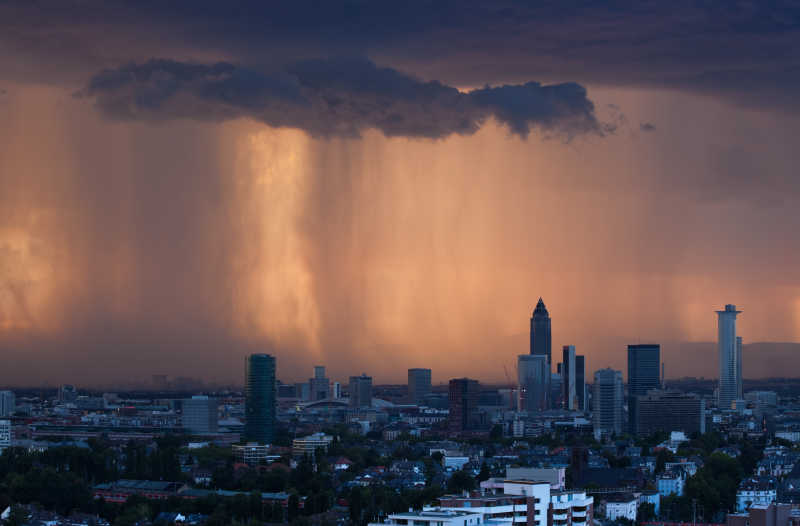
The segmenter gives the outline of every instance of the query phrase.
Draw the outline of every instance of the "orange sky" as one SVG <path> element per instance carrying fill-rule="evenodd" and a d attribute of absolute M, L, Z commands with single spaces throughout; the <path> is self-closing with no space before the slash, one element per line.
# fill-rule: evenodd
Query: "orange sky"
<path fill-rule="evenodd" d="M 625 343 L 715 340 L 715 309 L 732 302 L 743 310 L 739 331 L 746 341 L 800 341 L 800 252 L 795 235 L 800 220 L 790 196 L 796 154 L 789 139 L 798 131 L 798 119 L 737 108 L 708 98 L 670 92 L 588 87 L 602 115 L 612 103 L 622 108 L 628 123 L 610 137 L 577 138 L 569 143 L 532 134 L 526 141 L 491 123 L 472 136 L 433 140 L 392 138 L 370 131 L 361 139 L 313 139 L 300 130 L 275 129 L 244 119 L 224 123 L 111 124 L 61 88 L 16 84 L 0 105 L 0 341 L 8 360 L 0 372 L 0 384 L 63 382 L 90 384 L 146 378 L 153 372 L 238 383 L 245 353 L 263 350 L 277 355 L 281 380 L 306 379 L 313 364 L 326 364 L 335 380 L 366 371 L 379 382 L 403 381 L 408 367 L 433 367 L 435 383 L 463 374 L 494 382 L 505 378 L 504 365 L 512 375 L 516 355 L 527 352 L 528 316 L 541 295 L 553 318 L 553 348 L 574 343 L 590 368 L 623 367 Z M 667 370 L 679 375 L 693 372 L 693 364 L 671 363 L 666 352 Z M 654 122 L 656 131 L 640 131 L 638 122 Z"/>

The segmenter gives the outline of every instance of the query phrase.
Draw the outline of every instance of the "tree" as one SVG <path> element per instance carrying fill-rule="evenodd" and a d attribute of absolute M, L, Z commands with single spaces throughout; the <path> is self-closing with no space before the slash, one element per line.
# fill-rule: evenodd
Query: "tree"
<path fill-rule="evenodd" d="M 637 512 L 637 522 L 644 522 L 653 520 L 656 518 L 655 509 L 655 504 L 648 502 L 644 502 L 639 505 Z"/>
<path fill-rule="evenodd" d="M 453 474 L 448 482 L 448 491 L 454 493 L 460 493 L 464 491 L 470 491 L 475 488 L 475 479 L 466 472 L 462 470 L 460 470 L 453 473 Z"/>
<path fill-rule="evenodd" d="M 481 467 L 481 469 L 477 477 L 477 482 L 482 482 L 489 479 L 491 475 L 490 471 L 486 463 L 484 462 Z"/>

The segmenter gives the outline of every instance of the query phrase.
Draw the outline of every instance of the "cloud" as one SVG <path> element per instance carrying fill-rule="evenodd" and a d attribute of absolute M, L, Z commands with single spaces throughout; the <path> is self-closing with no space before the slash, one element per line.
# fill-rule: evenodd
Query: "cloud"
<path fill-rule="evenodd" d="M 436 81 L 423 81 L 394 69 L 379 67 L 366 59 L 325 59 L 301 61 L 273 71 L 261 71 L 224 62 L 205 64 L 154 59 L 140 64 L 133 63 L 116 69 L 107 69 L 93 76 L 82 94 L 91 98 L 105 115 L 120 120 L 149 120 L 186 119 L 218 121 L 248 117 L 275 127 L 299 128 L 319 137 L 343 136 L 358 137 L 366 129 L 377 129 L 387 136 L 439 138 L 454 134 L 467 135 L 474 133 L 491 117 L 508 126 L 512 133 L 526 138 L 533 128 L 568 138 L 585 133 L 604 134 L 612 129 L 599 122 L 585 88 L 575 83 L 544 85 L 536 82 L 490 87 L 464 92 Z"/>
<path fill-rule="evenodd" d="M 651 132 L 656 130 L 656 126 L 651 123 L 647 122 L 640 123 L 640 131 L 647 132 Z"/>

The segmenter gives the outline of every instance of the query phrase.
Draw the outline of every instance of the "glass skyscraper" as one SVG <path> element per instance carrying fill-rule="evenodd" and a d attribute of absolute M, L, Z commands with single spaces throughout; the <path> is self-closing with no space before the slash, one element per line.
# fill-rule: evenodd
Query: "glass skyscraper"
<path fill-rule="evenodd" d="M 547 372 L 544 389 L 548 394 L 548 400 L 551 389 L 551 380 L 550 375 L 552 366 L 551 347 L 551 319 L 543 301 L 540 297 L 530 320 L 530 355 L 542 355 L 546 357 L 546 368 Z"/>
<path fill-rule="evenodd" d="M 637 404 L 639 397 L 646 396 L 649 390 L 660 389 L 660 344 L 640 344 L 638 345 L 628 345 L 628 404 L 629 410 L 628 431 L 634 435 L 639 426 L 637 420 L 639 413 Z"/>
<path fill-rule="evenodd" d="M 742 388 L 741 347 L 741 339 L 736 336 L 736 317 L 742 311 L 737 311 L 735 305 L 727 304 L 725 310 L 717 311 L 718 317 L 718 337 L 719 371 L 718 406 L 722 409 L 730 409 L 734 400 L 741 396 Z"/>
<path fill-rule="evenodd" d="M 263 444 L 270 444 L 274 438 L 276 415 L 276 360 L 273 356 L 266 354 L 252 354 L 246 358 L 245 365 L 245 441 Z"/>

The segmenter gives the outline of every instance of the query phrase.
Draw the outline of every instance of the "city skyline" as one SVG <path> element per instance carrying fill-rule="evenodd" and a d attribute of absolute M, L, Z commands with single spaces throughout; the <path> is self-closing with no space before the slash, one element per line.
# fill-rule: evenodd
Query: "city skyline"
<path fill-rule="evenodd" d="M 325 362 L 332 377 L 346 378 L 355 363 L 378 379 L 401 381 L 404 369 L 421 364 L 454 377 L 482 375 L 500 381 L 526 347 L 528 316 L 541 296 L 553 317 L 552 346 L 574 345 L 588 358 L 589 373 L 601 366 L 625 367 L 618 350 L 638 341 L 657 341 L 663 345 L 668 377 L 688 372 L 670 361 L 672 343 L 716 341 L 713 310 L 728 301 L 748 309 L 738 328 L 749 342 L 800 342 L 800 252 L 795 139 L 800 128 L 794 93 L 793 9 L 778 5 L 646 5 L 638 9 L 510 3 L 505 10 L 482 4 L 360 4 L 358 16 L 336 4 L 284 6 L 247 5 L 243 13 L 206 3 L 142 6 L 141 10 L 90 0 L 58 9 L 17 1 L 0 5 L 0 325 L 1 383 L 99 384 L 159 373 L 238 383 L 238 363 L 254 351 L 278 354 L 287 379 L 304 379 L 313 365 Z M 787 353 L 764 368 L 797 371 L 800 353 Z"/>

